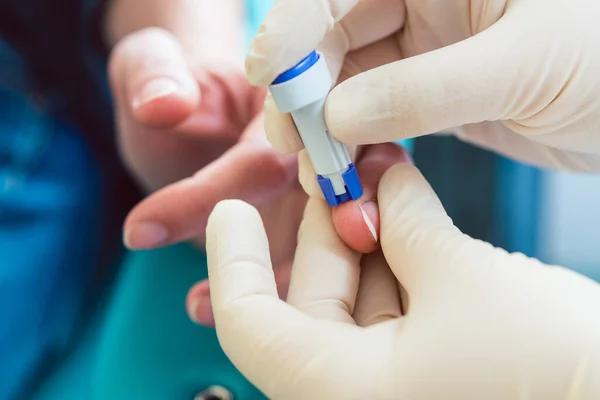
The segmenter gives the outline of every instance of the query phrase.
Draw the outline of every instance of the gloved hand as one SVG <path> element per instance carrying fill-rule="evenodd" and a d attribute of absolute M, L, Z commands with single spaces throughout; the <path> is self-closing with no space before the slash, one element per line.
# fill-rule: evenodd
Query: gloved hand
<path fill-rule="evenodd" d="M 399 163 L 385 174 L 379 186 L 382 252 L 362 257 L 345 246 L 334 230 L 328 208 L 321 199 L 310 199 L 302 222 L 287 303 L 278 299 L 269 254 L 269 246 L 258 213 L 250 206 L 238 200 L 219 203 L 209 219 L 207 234 L 210 285 L 219 340 L 227 355 L 246 377 L 270 398 L 277 399 L 566 399 L 600 399 L 600 318 L 600 285 L 562 267 L 545 265 L 519 254 L 510 254 L 462 234 L 451 222 L 431 188 L 413 166 Z"/>
<path fill-rule="evenodd" d="M 548 167 L 579 171 L 600 171 L 600 80 L 596 78 L 600 69 L 600 52 L 597 45 L 600 34 L 600 2 L 591 0 L 468 0 L 278 0 L 274 5 L 253 42 L 246 61 L 247 74 L 252 85 L 267 86 L 280 73 L 292 66 L 316 47 L 325 54 L 333 76 L 341 82 L 331 93 L 326 104 L 326 119 L 331 133 L 344 144 L 356 145 L 404 139 L 439 132 L 454 132 L 461 139 L 522 161 Z M 298 152 L 302 146 L 290 116 L 280 114 L 269 97 L 266 106 L 267 134 L 274 147 L 285 153 Z M 301 175 L 311 194 L 319 193 L 307 159 L 301 165 Z"/>

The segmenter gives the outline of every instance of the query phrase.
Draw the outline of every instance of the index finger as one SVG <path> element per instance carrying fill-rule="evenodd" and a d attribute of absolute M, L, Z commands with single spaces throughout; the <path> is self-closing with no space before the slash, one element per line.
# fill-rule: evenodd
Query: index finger
<path fill-rule="evenodd" d="M 363 196 L 357 200 L 342 204 L 332 209 L 332 217 L 335 228 L 341 239 L 351 248 L 364 254 L 371 253 L 379 248 L 379 228 L 380 222 L 379 209 L 376 198 L 379 182 L 386 171 L 394 165 L 401 162 L 412 163 L 409 153 L 399 145 L 392 143 L 386 143 L 368 147 L 356 164 L 357 169 L 363 185 Z"/>
<path fill-rule="evenodd" d="M 239 198 L 256 204 L 272 198 L 287 189 L 294 183 L 297 169 L 297 161 L 293 155 L 285 156 L 278 155 L 267 145 L 261 126 L 262 120 L 257 117 L 244 134 L 244 140 L 233 147 L 215 161 L 203 168 L 193 176 L 165 187 L 144 200 L 131 211 L 125 223 L 125 241 L 128 247 L 135 249 L 148 249 L 171 244 L 197 236 L 203 232 L 209 213 L 217 202 L 229 198 Z"/>
<path fill-rule="evenodd" d="M 353 349 L 364 352 L 360 342 L 362 331 L 356 326 L 315 319 L 305 314 L 279 299 L 270 259 L 267 238 L 260 216 L 254 208 L 238 200 L 228 200 L 218 204 L 210 216 L 207 231 L 207 247 L 210 290 L 218 338 L 226 354 L 241 372 L 270 398 L 288 398 L 291 392 L 294 398 L 315 398 L 332 393 L 348 397 L 340 387 L 340 380 L 333 379 L 320 385 L 311 384 L 334 372 L 335 377 L 368 376 L 369 367 L 373 361 L 367 357 L 358 364 Z"/>

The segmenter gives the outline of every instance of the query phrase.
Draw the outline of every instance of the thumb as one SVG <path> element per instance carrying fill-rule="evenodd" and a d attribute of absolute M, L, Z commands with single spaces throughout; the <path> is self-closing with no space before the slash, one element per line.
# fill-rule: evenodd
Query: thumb
<path fill-rule="evenodd" d="M 111 85 L 119 111 L 124 109 L 131 113 L 139 122 L 152 126 L 163 127 L 171 126 L 181 122 L 191 114 L 199 102 L 199 91 L 198 86 L 191 71 L 188 67 L 182 50 L 178 42 L 169 32 L 156 28 L 150 28 L 132 34 L 121 41 L 111 55 L 109 70 Z"/>
<path fill-rule="evenodd" d="M 538 63 L 545 58 L 536 47 L 525 54 L 518 52 L 521 30 L 505 16 L 493 26 L 474 36 L 455 44 L 379 67 L 350 78 L 333 89 L 326 103 L 326 117 L 328 126 L 335 137 L 346 144 L 370 144 L 410 138 L 437 132 L 466 124 L 515 118 L 524 107 L 519 98 L 530 92 L 532 83 L 530 78 L 539 76 Z"/>
<path fill-rule="evenodd" d="M 468 268 L 474 258 L 479 261 L 488 256 L 492 245 L 473 246 L 474 243 L 481 243 L 461 233 L 446 213 L 436 194 L 418 170 L 412 164 L 398 164 L 387 171 L 380 182 L 378 190 L 378 201 L 380 213 L 380 240 L 384 255 L 395 275 L 412 298 L 420 295 L 421 290 L 431 290 L 437 281 L 442 285 L 448 281 L 447 274 L 458 275 L 455 268 Z M 451 263 L 452 269 L 447 268 Z"/>

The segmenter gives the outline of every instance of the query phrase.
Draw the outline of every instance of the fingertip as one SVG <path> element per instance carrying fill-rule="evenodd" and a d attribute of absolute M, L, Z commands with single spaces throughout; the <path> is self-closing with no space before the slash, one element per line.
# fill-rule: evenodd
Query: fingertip
<path fill-rule="evenodd" d="M 254 49 L 259 46 L 256 36 L 251 43 L 250 48 L 245 60 L 245 69 L 247 78 L 249 83 L 254 86 L 261 87 L 267 86 L 276 78 L 276 74 L 271 71 L 268 63 L 265 62 L 265 57 L 261 57 L 260 53 Z"/>
<path fill-rule="evenodd" d="M 261 220 L 260 214 L 256 208 L 242 200 L 236 199 L 227 199 L 217 202 L 217 203 L 210 214 L 208 220 L 208 226 L 210 226 L 212 222 L 224 218 L 228 219 L 234 216 L 242 217 L 252 219 L 257 219 Z"/>
<path fill-rule="evenodd" d="M 264 265 L 272 269 L 268 240 L 260 213 L 255 207 L 241 200 L 233 199 L 218 201 L 208 218 L 206 230 L 206 248 L 209 261 L 209 272 L 223 267 L 223 260 L 216 263 L 211 264 L 211 256 L 218 254 L 228 254 L 239 258 L 247 257 L 257 263 L 261 258 Z"/>
<path fill-rule="evenodd" d="M 129 35 L 120 41 L 111 54 L 111 61 L 109 67 L 110 79 L 119 107 L 124 107 L 134 115 L 140 122 L 153 126 L 169 126 L 180 122 L 188 116 L 198 104 L 199 98 L 199 89 L 198 84 L 189 67 L 184 52 L 176 38 L 169 32 L 155 28 L 148 28 Z"/>
<path fill-rule="evenodd" d="M 131 250 L 147 250 L 162 246 L 169 240 L 169 232 L 165 226 L 159 223 L 150 221 L 129 222 L 129 217 L 127 222 L 126 220 L 123 236 L 124 245 Z"/>
<path fill-rule="evenodd" d="M 363 204 L 353 201 L 341 205 L 332 209 L 332 218 L 334 226 L 338 234 L 348 247 L 360 253 L 367 254 L 376 251 L 379 247 L 379 215 L 377 203 L 373 201 L 369 201 Z"/>
<path fill-rule="evenodd" d="M 411 158 L 408 152 L 400 146 L 391 143 L 387 143 L 366 147 L 357 162 L 357 169 L 363 185 L 364 192 L 362 197 L 356 201 L 345 203 L 333 209 L 333 222 L 336 230 L 341 239 L 352 249 L 364 254 L 371 253 L 379 248 L 380 223 L 379 208 L 376 198 L 381 178 L 390 167 L 398 163 L 412 163 Z"/>
<path fill-rule="evenodd" d="M 210 295 L 210 288 L 208 280 L 204 279 L 196 283 L 188 292 L 186 299 L 186 304 L 190 305 L 190 301 L 196 299 L 194 298 Z"/>
<path fill-rule="evenodd" d="M 195 285 L 188 293 L 186 300 L 186 311 L 191 321 L 199 325 L 210 327 L 214 327 L 215 325 L 214 316 L 212 308 L 212 304 L 210 298 L 210 290 L 208 280 L 205 279 Z"/>
<path fill-rule="evenodd" d="M 199 93 L 185 93 L 179 84 L 170 79 L 164 78 L 159 78 L 148 83 L 132 100 L 131 105 L 133 116 L 141 123 L 150 126 L 162 128 L 176 125 L 187 119 L 198 106 L 199 98 Z"/>

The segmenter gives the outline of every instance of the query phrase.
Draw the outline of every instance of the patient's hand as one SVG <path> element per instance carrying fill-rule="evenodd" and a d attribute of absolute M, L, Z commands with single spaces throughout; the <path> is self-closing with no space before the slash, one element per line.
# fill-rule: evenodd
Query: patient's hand
<path fill-rule="evenodd" d="M 126 243 L 134 249 L 152 248 L 188 239 L 203 231 L 208 213 L 216 202 L 227 197 L 241 198 L 255 204 L 287 189 L 296 180 L 296 160 L 294 156 L 279 156 L 273 152 L 262 132 L 261 112 L 264 98 L 263 90 L 252 87 L 247 83 L 243 70 L 232 62 L 204 57 L 200 60 L 184 51 L 174 36 L 162 29 L 146 29 L 128 36 L 117 45 L 112 55 L 110 69 L 111 81 L 116 104 L 120 150 L 131 172 L 148 192 L 157 192 L 133 211 L 126 224 Z"/>
<path fill-rule="evenodd" d="M 378 207 L 375 201 L 379 181 L 385 172 L 394 164 L 409 161 L 409 157 L 405 150 L 394 144 L 385 144 L 367 147 L 357 162 L 357 168 L 364 187 L 364 195 L 357 202 L 349 202 L 332 209 L 332 216 L 337 232 L 348 246 L 361 253 L 369 253 L 378 249 L 379 225 Z M 296 244 L 296 237 L 307 197 L 298 184 L 296 184 L 272 202 L 266 203 L 258 208 L 265 226 L 270 245 L 271 257 L 274 266 L 274 274 L 280 298 L 285 299 L 290 279 Z M 214 322 L 208 280 L 203 280 L 195 285 L 187 295 L 187 310 L 191 318 L 202 325 L 213 326 Z"/>
<path fill-rule="evenodd" d="M 202 247 L 207 219 L 215 204 L 224 199 L 242 199 L 254 205 L 261 213 L 270 242 L 277 283 L 282 297 L 286 295 L 296 244 L 296 238 L 307 197 L 298 182 L 297 155 L 279 155 L 266 140 L 262 110 L 265 92 L 247 83 L 243 70 L 230 62 L 210 60 L 195 60 L 184 53 L 177 40 L 168 31 L 149 29 L 133 34 L 122 40 L 113 52 L 110 69 L 111 81 L 116 104 L 120 149 L 131 172 L 150 195 L 132 210 L 125 224 L 125 242 L 131 249 L 152 249 L 191 239 Z M 366 192 L 358 202 L 349 203 L 334 209 L 334 220 L 339 233 L 349 246 L 363 253 L 374 251 L 378 246 L 378 211 L 375 203 L 377 182 L 387 168 L 408 155 L 396 145 L 384 145 L 366 149 L 357 165 Z M 189 293 L 188 308 L 200 323 L 212 325 L 212 317 L 207 282 L 201 282 Z"/>

